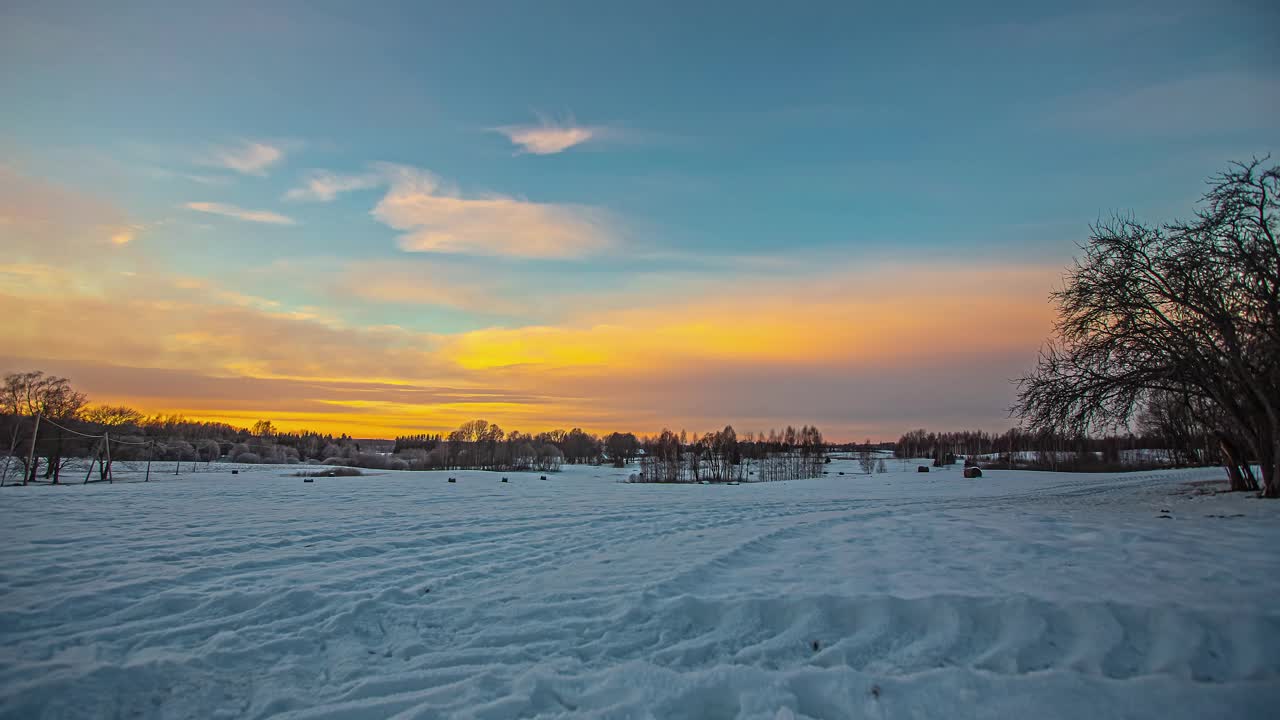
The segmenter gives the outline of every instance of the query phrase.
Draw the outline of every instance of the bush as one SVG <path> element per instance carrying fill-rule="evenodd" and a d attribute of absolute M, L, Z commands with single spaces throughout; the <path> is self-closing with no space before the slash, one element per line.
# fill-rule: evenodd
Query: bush
<path fill-rule="evenodd" d="M 169 441 L 166 445 L 160 447 L 159 457 L 165 460 L 188 461 L 192 461 L 197 459 L 197 454 L 195 449 L 190 443 L 180 440 Z"/>
<path fill-rule="evenodd" d="M 358 467 L 377 469 L 386 469 L 388 464 L 385 456 L 375 453 L 361 452 L 348 464 Z"/>
<path fill-rule="evenodd" d="M 408 462 L 399 458 L 391 458 L 386 464 L 387 470 L 400 471 L 405 471 L 409 470 L 410 466 Z"/>
<path fill-rule="evenodd" d="M 298 477 L 347 477 L 362 476 L 363 474 L 361 470 L 351 467 L 341 466 L 317 471 L 300 471 L 294 474 Z"/>
<path fill-rule="evenodd" d="M 261 458 L 257 454 L 249 452 L 245 452 L 238 455 L 233 458 L 233 462 L 247 464 L 258 464 L 261 462 Z"/>
<path fill-rule="evenodd" d="M 347 459 L 336 456 L 324 458 L 321 464 L 333 466 L 347 466 L 351 463 Z"/>
<path fill-rule="evenodd" d="M 397 453 L 397 458 L 405 462 L 409 469 L 421 469 L 427 467 L 427 462 L 428 454 L 427 450 L 420 448 L 408 448 Z"/>

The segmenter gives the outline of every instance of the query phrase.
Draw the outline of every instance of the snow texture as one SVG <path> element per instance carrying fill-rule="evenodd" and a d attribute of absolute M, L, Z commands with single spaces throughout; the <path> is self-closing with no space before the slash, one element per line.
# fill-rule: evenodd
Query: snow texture
<path fill-rule="evenodd" d="M 989 471 L 979 480 L 963 480 L 958 467 L 922 474 L 894 460 L 887 475 L 861 475 L 852 461 L 836 461 L 823 478 L 770 484 L 658 486 L 615 483 L 634 470 L 572 466 L 542 482 L 537 474 L 469 472 L 404 472 L 303 482 L 291 467 L 153 477 L 153 483 L 0 489 L 0 718 L 486 718 L 549 717 L 670 718 L 1136 718 L 1271 717 L 1280 703 L 1279 504 L 1238 495 L 1194 494 L 1190 482 L 1221 478 L 1219 470 L 1172 470 L 1111 476 Z"/>

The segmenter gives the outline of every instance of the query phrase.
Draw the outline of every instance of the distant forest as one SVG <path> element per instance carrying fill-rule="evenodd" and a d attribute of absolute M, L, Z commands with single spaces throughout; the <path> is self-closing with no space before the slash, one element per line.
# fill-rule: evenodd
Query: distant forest
<path fill-rule="evenodd" d="M 949 465 L 959 461 L 989 469 L 1021 469 L 1090 472 L 1119 471 L 1161 467 L 1215 466 L 1223 463 L 1220 446 L 1210 430 L 1193 422 L 1185 414 L 1160 412 L 1160 408 L 1153 408 L 1141 416 L 1134 432 L 1096 437 L 1012 428 L 1003 433 L 992 433 L 979 430 L 940 432 L 917 429 L 902 435 L 894 446 L 895 458 L 931 458 L 936 466 Z"/>
<path fill-rule="evenodd" d="M 13 466 L 16 482 L 61 482 L 69 461 L 89 459 L 92 463 L 83 481 L 110 479 L 113 461 L 156 461 L 206 463 L 222 460 L 250 464 L 310 464 L 386 470 L 478 469 L 500 471 L 558 471 L 563 464 L 611 464 L 620 468 L 636 463 L 633 482 L 721 482 L 788 479 L 818 475 L 828 449 L 818 428 L 807 426 L 739 436 L 732 427 L 699 436 L 665 430 L 653 437 L 615 432 L 600 436 L 576 428 L 531 434 L 507 430 L 484 420 L 469 421 L 450 433 L 407 435 L 390 440 L 363 440 L 309 431 L 281 431 L 266 419 L 246 428 L 173 416 L 149 416 L 126 406 L 90 405 L 85 394 L 74 389 L 69 380 L 35 371 L 6 375 L 0 388 L 0 437 L 5 441 L 3 474 L 7 483 Z"/>

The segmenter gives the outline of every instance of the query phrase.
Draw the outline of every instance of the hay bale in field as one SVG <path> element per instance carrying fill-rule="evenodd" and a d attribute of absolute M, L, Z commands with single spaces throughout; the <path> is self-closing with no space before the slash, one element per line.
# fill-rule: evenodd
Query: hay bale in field
<path fill-rule="evenodd" d="M 917 472 L 922 473 L 927 473 L 930 471 L 928 466 L 923 465 L 919 465 L 917 469 Z"/>
<path fill-rule="evenodd" d="M 982 477 L 982 471 L 977 467 L 969 467 L 964 469 L 963 474 L 965 478 L 978 478 Z"/>

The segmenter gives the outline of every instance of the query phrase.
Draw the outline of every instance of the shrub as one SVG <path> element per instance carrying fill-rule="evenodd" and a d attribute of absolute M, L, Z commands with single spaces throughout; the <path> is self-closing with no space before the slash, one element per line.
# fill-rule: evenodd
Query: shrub
<path fill-rule="evenodd" d="M 351 467 L 341 466 L 315 471 L 300 471 L 294 474 L 298 477 L 344 477 L 363 476 L 361 469 Z"/>
<path fill-rule="evenodd" d="M 350 464 L 348 460 L 344 458 L 336 456 L 324 458 L 321 464 L 333 466 L 346 466 Z"/>
<path fill-rule="evenodd" d="M 428 454 L 427 450 L 420 448 L 408 448 L 397 453 L 397 458 L 405 462 L 409 469 L 421 469 L 427 467 L 427 462 Z"/>
<path fill-rule="evenodd" d="M 233 462 L 247 464 L 258 464 L 261 462 L 261 458 L 257 454 L 249 452 L 245 452 L 238 455 L 233 458 Z"/>
<path fill-rule="evenodd" d="M 386 464 L 387 470 L 401 471 L 405 471 L 409 470 L 410 466 L 408 462 L 399 458 L 391 458 Z"/>
<path fill-rule="evenodd" d="M 385 456 L 376 453 L 362 452 L 356 455 L 349 464 L 353 466 L 374 469 L 386 469 L 388 464 Z"/>

